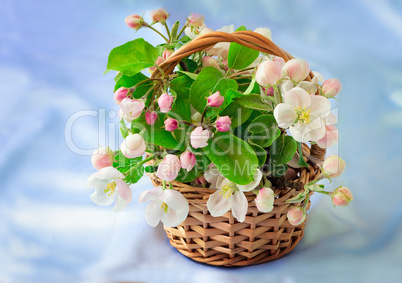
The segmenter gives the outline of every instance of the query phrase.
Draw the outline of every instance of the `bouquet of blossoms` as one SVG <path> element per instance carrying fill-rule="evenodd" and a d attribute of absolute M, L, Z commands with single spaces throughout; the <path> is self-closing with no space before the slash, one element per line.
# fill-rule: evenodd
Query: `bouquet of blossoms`
<path fill-rule="evenodd" d="M 116 70 L 114 100 L 119 105 L 120 129 L 124 139 L 119 149 L 100 148 L 92 155 L 92 164 L 98 171 L 89 177 L 88 186 L 96 190 L 90 197 L 98 205 L 107 206 L 115 202 L 114 210 L 123 210 L 132 199 L 131 185 L 137 182 L 146 172 L 154 182 L 155 188 L 142 192 L 139 202 L 149 202 L 145 212 L 146 221 L 153 227 L 162 222 L 166 229 L 183 224 L 187 232 L 192 222 L 185 219 L 202 204 L 202 214 L 212 217 L 231 217 L 231 224 L 246 222 L 248 217 L 286 213 L 281 223 L 290 223 L 290 227 L 304 224 L 310 196 L 313 192 L 329 195 L 335 206 L 347 206 L 353 197 L 348 188 L 341 186 L 328 193 L 318 181 L 322 179 L 338 177 L 345 169 L 345 162 L 335 154 L 324 159 L 325 150 L 338 141 L 337 118 L 331 111 L 331 99 L 341 91 L 342 85 L 338 79 L 324 80 L 320 73 L 310 71 L 309 65 L 304 59 L 296 59 L 272 43 L 270 29 L 258 27 L 253 33 L 242 26 L 235 30 L 233 25 L 213 31 L 205 26 L 203 15 L 192 13 L 182 27 L 177 20 L 170 28 L 167 23 L 169 15 L 165 9 L 158 9 L 151 12 L 152 23 L 147 23 L 140 15 L 131 15 L 125 19 L 127 26 L 135 30 L 148 27 L 165 41 L 154 47 L 141 37 L 111 50 L 106 71 Z M 167 33 L 162 32 L 154 26 L 160 24 Z M 275 211 L 281 204 L 284 209 Z"/>

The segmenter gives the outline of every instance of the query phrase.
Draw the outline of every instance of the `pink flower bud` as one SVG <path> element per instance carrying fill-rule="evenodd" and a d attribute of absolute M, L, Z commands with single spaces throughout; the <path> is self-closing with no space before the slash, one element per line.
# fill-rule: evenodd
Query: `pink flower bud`
<path fill-rule="evenodd" d="M 255 199 L 255 203 L 258 210 L 265 213 L 272 211 L 272 210 L 274 207 L 274 193 L 272 189 L 270 188 L 261 188 L 256 198 Z"/>
<path fill-rule="evenodd" d="M 220 95 L 220 92 L 218 91 L 208 97 L 207 99 L 208 101 L 208 105 L 212 107 L 218 107 L 222 105 L 224 101 L 224 97 Z"/>
<path fill-rule="evenodd" d="M 171 118 L 167 118 L 164 123 L 165 125 L 165 130 L 168 131 L 175 131 L 173 130 L 177 129 L 178 125 L 178 121 L 175 119 Z"/>
<path fill-rule="evenodd" d="M 228 60 L 226 59 L 224 60 L 222 60 L 221 63 L 222 68 L 227 71 L 229 69 L 228 64 Z"/>
<path fill-rule="evenodd" d="M 173 55 L 174 50 L 166 49 L 163 51 L 162 57 L 165 61 L 172 53 Z"/>
<path fill-rule="evenodd" d="M 171 154 L 167 154 L 165 158 L 160 163 L 156 173 L 156 176 L 161 179 L 167 181 L 172 181 L 176 179 L 181 168 L 181 164 L 179 158 L 175 155 Z"/>
<path fill-rule="evenodd" d="M 165 61 L 166 60 L 162 57 L 158 57 L 156 61 L 155 60 L 155 64 L 159 66 L 159 65 Z M 154 65 L 153 67 L 150 67 L 149 70 L 153 72 L 154 71 L 157 69 Z"/>
<path fill-rule="evenodd" d="M 152 125 L 154 125 L 158 117 L 156 112 L 154 111 L 150 112 L 152 111 L 147 111 L 146 115 L 145 116 L 147 124 Z"/>
<path fill-rule="evenodd" d="M 195 129 L 192 132 L 190 136 L 190 140 L 192 147 L 197 148 L 202 148 L 207 146 L 208 144 L 209 137 L 210 135 L 208 130 L 202 130 L 204 129 L 200 126 Z"/>
<path fill-rule="evenodd" d="M 264 92 L 264 94 L 265 92 L 267 96 L 274 96 L 274 88 L 272 87 L 265 89 L 267 88 L 262 87 L 262 88 Z"/>
<path fill-rule="evenodd" d="M 137 134 L 132 134 L 130 133 L 124 140 L 120 147 L 122 154 L 127 158 L 133 158 L 137 157 L 142 156 L 145 152 L 146 147 L 145 142 L 141 135 Z"/>
<path fill-rule="evenodd" d="M 204 177 L 205 176 L 201 175 L 195 179 L 195 182 L 200 185 L 204 185 L 208 182 L 207 181 Z"/>
<path fill-rule="evenodd" d="M 125 18 L 125 22 L 127 26 L 133 29 L 137 30 L 141 28 L 143 26 L 144 22 L 143 18 L 140 16 L 136 14 L 133 14 Z"/>
<path fill-rule="evenodd" d="M 290 224 L 294 226 L 297 226 L 303 223 L 306 217 L 306 213 L 305 212 L 302 208 L 298 207 L 293 207 L 291 208 L 290 208 L 287 214 L 287 217 Z"/>
<path fill-rule="evenodd" d="M 127 95 L 130 91 L 130 89 L 123 87 L 121 87 L 115 91 L 114 95 L 114 99 L 116 104 L 120 105 L 122 100 L 127 97 Z"/>
<path fill-rule="evenodd" d="M 265 87 L 276 85 L 281 78 L 282 74 L 281 69 L 279 65 L 273 61 L 269 60 L 262 62 L 258 67 L 258 69 L 255 76 L 256 80 L 257 83 L 262 86 Z"/>
<path fill-rule="evenodd" d="M 169 16 L 168 12 L 164 8 L 161 8 L 154 10 L 150 12 L 150 14 L 151 18 L 154 23 L 159 22 L 163 24 L 167 19 Z"/>
<path fill-rule="evenodd" d="M 205 19 L 201 14 L 197 13 L 193 13 L 188 17 L 188 21 L 191 27 L 192 26 L 193 28 L 197 28 L 201 27 L 204 23 Z"/>
<path fill-rule="evenodd" d="M 161 112 L 166 113 L 170 111 L 174 98 L 166 93 L 162 93 L 158 100 L 158 104 L 160 108 Z"/>
<path fill-rule="evenodd" d="M 230 130 L 231 120 L 229 117 L 230 116 L 221 116 L 223 117 L 219 117 L 216 122 L 216 127 L 219 132 L 226 132 Z"/>
<path fill-rule="evenodd" d="M 109 167 L 113 165 L 114 156 L 113 151 L 112 151 L 108 148 L 99 148 L 94 151 L 91 160 L 93 167 L 98 170 L 105 167 Z"/>
<path fill-rule="evenodd" d="M 206 56 L 202 58 L 202 65 L 204 68 L 207 67 L 213 67 L 219 69 L 220 69 L 220 68 L 219 64 L 215 58 L 208 56 Z"/>
<path fill-rule="evenodd" d="M 283 58 L 279 57 L 276 57 L 272 60 L 279 65 L 281 69 L 282 69 L 285 64 L 285 62 Z"/>
<path fill-rule="evenodd" d="M 334 79 L 329 79 L 324 82 L 322 86 L 322 95 L 328 98 L 334 97 L 335 96 L 342 90 L 342 86 L 341 82 L 337 79 L 332 78 Z"/>
<path fill-rule="evenodd" d="M 303 59 L 292 59 L 285 63 L 285 64 L 282 69 L 282 72 L 283 76 L 288 77 L 292 81 L 297 83 L 303 81 L 308 75 L 310 71 L 310 68 L 308 62 Z"/>
<path fill-rule="evenodd" d="M 337 143 L 338 141 L 338 132 L 337 128 L 333 125 L 327 125 L 326 128 L 326 132 L 323 138 L 317 141 L 317 145 L 322 148 L 327 148 L 331 147 Z"/>
<path fill-rule="evenodd" d="M 351 201 L 353 200 L 353 196 L 350 190 L 346 187 L 340 187 L 331 193 L 331 195 L 332 201 L 335 206 L 348 206 Z"/>
<path fill-rule="evenodd" d="M 344 160 L 343 160 L 339 157 L 335 155 L 330 155 L 332 156 L 327 157 L 323 164 L 322 173 L 325 178 L 334 178 L 340 176 L 343 172 L 345 168 L 346 164 Z"/>
<path fill-rule="evenodd" d="M 145 104 L 143 100 L 134 100 L 127 97 L 120 102 L 121 109 L 124 115 L 123 117 L 127 118 L 132 121 L 140 116 L 145 106 Z"/>
<path fill-rule="evenodd" d="M 195 165 L 196 161 L 196 158 L 194 154 L 188 151 L 186 151 L 180 156 L 181 166 L 184 169 L 188 172 L 192 170 Z"/>

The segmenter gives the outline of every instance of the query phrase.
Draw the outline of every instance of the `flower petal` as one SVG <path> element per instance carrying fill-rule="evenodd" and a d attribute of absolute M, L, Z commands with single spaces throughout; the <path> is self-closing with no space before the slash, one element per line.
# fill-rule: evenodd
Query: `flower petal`
<path fill-rule="evenodd" d="M 229 199 L 228 199 L 224 197 L 220 194 L 220 190 L 218 190 L 210 196 L 207 202 L 207 207 L 211 214 L 211 215 L 215 217 L 224 215 L 230 208 Z"/>
<path fill-rule="evenodd" d="M 146 220 L 150 226 L 155 227 L 157 226 L 161 219 L 164 213 L 165 213 L 161 207 L 163 204 L 164 203 L 160 200 L 154 200 L 148 204 L 146 208 L 145 215 Z"/>
<path fill-rule="evenodd" d="M 255 199 L 255 203 L 258 210 L 265 213 L 272 211 L 272 210 L 274 207 L 274 193 L 272 189 L 270 188 L 264 188 L 260 189 L 258 194 L 256 198 Z"/>
<path fill-rule="evenodd" d="M 257 169 L 255 174 L 254 175 L 254 181 L 250 182 L 249 184 L 243 185 L 237 185 L 237 186 L 241 192 L 242 191 L 247 192 L 252 190 L 256 188 L 259 184 L 262 178 L 262 172 L 258 169 Z"/>
<path fill-rule="evenodd" d="M 89 188 L 93 188 L 100 187 L 105 188 L 109 180 L 106 180 L 97 178 L 97 176 L 95 172 L 94 174 L 90 175 L 90 176 L 87 181 L 87 187 Z"/>
<path fill-rule="evenodd" d="M 188 202 L 184 196 L 179 192 L 172 189 L 166 189 L 160 194 L 159 199 L 166 203 L 171 209 L 177 210 L 187 206 L 188 208 Z"/>
<path fill-rule="evenodd" d="M 232 211 L 233 216 L 240 222 L 244 222 L 248 207 L 248 202 L 246 197 L 242 191 L 236 191 L 233 195 L 229 197 L 230 207 Z"/>
<path fill-rule="evenodd" d="M 127 206 L 128 202 L 123 199 L 119 194 L 117 194 L 115 204 L 113 211 L 116 212 L 118 212 L 124 210 Z"/>
<path fill-rule="evenodd" d="M 142 192 L 139 197 L 139 203 L 141 203 L 155 200 L 159 199 L 160 194 L 164 191 L 163 190 L 161 187 L 154 187 L 153 189 L 147 190 Z"/>
<path fill-rule="evenodd" d="M 109 190 L 109 192 L 107 193 L 105 193 L 105 187 L 95 187 L 95 192 L 90 196 L 93 202 L 98 205 L 101 206 L 107 206 L 112 204 L 115 198 L 116 193 L 115 191 L 112 195 Z"/>
<path fill-rule="evenodd" d="M 291 90 L 294 86 L 293 82 L 288 79 L 287 79 L 282 82 L 280 88 L 281 86 L 281 90 L 283 94 Z"/>
<path fill-rule="evenodd" d="M 217 184 L 221 176 L 222 176 L 218 170 L 214 164 L 210 165 L 204 173 L 204 177 L 210 184 L 211 182 L 210 188 L 216 189 L 217 188 Z"/>
<path fill-rule="evenodd" d="M 308 141 L 309 136 L 305 136 L 305 134 L 303 133 L 305 130 L 306 126 L 307 125 L 300 121 L 294 125 L 290 127 L 289 126 L 289 131 L 292 136 L 296 141 L 301 142 L 308 142 L 309 140 Z"/>
<path fill-rule="evenodd" d="M 326 132 L 325 122 L 320 118 L 316 118 L 308 124 L 304 132 L 306 140 L 313 141 L 315 142 L 323 138 Z"/>
<path fill-rule="evenodd" d="M 98 179 L 110 180 L 115 178 L 124 179 L 124 175 L 114 167 L 105 167 L 96 172 L 95 174 Z"/>
<path fill-rule="evenodd" d="M 127 203 L 130 203 L 132 200 L 132 192 L 130 188 L 123 180 L 119 179 L 115 179 L 118 191 L 118 195 Z"/>
<path fill-rule="evenodd" d="M 284 94 L 284 101 L 285 103 L 293 106 L 296 108 L 300 106 L 301 107 L 308 107 L 311 103 L 311 99 L 308 93 L 303 89 L 299 87 L 295 87 Z"/>
<path fill-rule="evenodd" d="M 277 122 L 279 127 L 283 128 L 287 128 L 293 124 L 297 118 L 298 117 L 296 112 L 293 106 L 284 103 L 280 103 L 275 107 L 274 112 L 274 116 Z"/>
<path fill-rule="evenodd" d="M 321 96 L 312 94 L 310 95 L 311 103 L 309 107 L 310 112 L 311 110 L 310 115 L 314 117 L 319 117 L 324 118 L 327 113 L 330 112 L 331 108 L 331 104 L 328 98 Z"/>

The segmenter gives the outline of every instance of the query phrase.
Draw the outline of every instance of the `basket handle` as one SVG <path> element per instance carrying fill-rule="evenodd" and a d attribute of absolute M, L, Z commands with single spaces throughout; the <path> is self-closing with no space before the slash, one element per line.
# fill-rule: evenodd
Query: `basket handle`
<path fill-rule="evenodd" d="M 182 59 L 195 53 L 209 48 L 220 42 L 235 42 L 239 44 L 256 50 L 265 53 L 280 57 L 286 62 L 294 58 L 291 54 L 279 47 L 266 37 L 258 33 L 251 31 L 240 31 L 229 33 L 216 31 L 214 32 L 210 32 L 200 36 L 188 43 L 184 45 L 169 56 L 169 58 L 159 65 L 160 69 L 164 71 L 165 75 L 171 74 L 176 66 Z M 321 148 L 314 144 L 311 148 L 311 155 L 318 160 L 324 160 L 326 150 Z M 150 77 L 154 78 L 160 78 L 162 75 L 157 68 Z M 310 73 L 305 80 L 310 81 L 314 76 L 310 70 Z"/>

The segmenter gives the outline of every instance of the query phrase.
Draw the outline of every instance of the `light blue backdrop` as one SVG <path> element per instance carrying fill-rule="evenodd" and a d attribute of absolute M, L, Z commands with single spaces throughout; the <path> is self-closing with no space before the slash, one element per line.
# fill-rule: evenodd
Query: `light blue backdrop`
<path fill-rule="evenodd" d="M 211 0 L 189 1 L 96 1 L 0 0 L 0 183 L 0 282 L 111 282 L 120 280 L 159 282 L 402 282 L 402 208 L 401 204 L 402 72 L 402 1 L 221 1 Z M 344 184 L 354 192 L 354 200 L 348 208 L 334 208 L 328 198 L 313 197 L 314 206 L 310 211 L 305 238 L 289 256 L 274 262 L 257 266 L 230 270 L 197 264 L 187 259 L 170 247 L 161 227 L 151 229 L 144 220 L 144 206 L 136 203 L 141 190 L 152 188 L 146 177 L 133 187 L 134 201 L 123 213 L 113 213 L 110 207 L 96 207 L 88 197 L 93 191 L 85 187 L 86 178 L 94 172 L 88 155 L 76 148 L 93 150 L 98 144 L 116 146 L 115 111 L 119 110 L 113 103 L 113 74 L 103 75 L 108 53 L 112 48 L 136 37 L 144 37 L 154 45 L 160 40 L 144 29 L 135 34 L 124 25 L 124 18 L 131 13 L 141 13 L 162 6 L 171 13 L 171 20 L 183 19 L 192 12 L 204 13 L 208 27 L 216 29 L 228 24 L 245 25 L 250 29 L 267 26 L 272 30 L 273 40 L 294 55 L 308 60 L 313 70 L 321 72 L 326 78 L 337 77 L 343 82 L 344 90 L 339 96 L 339 116 L 340 144 L 330 152 L 337 152 L 347 161 L 347 171 L 343 176 Z M 71 140 L 65 138 L 75 114 L 83 116 L 72 123 Z M 107 127 L 98 135 L 98 118 Z M 333 183 L 331 189 L 340 184 L 341 180 Z"/>

